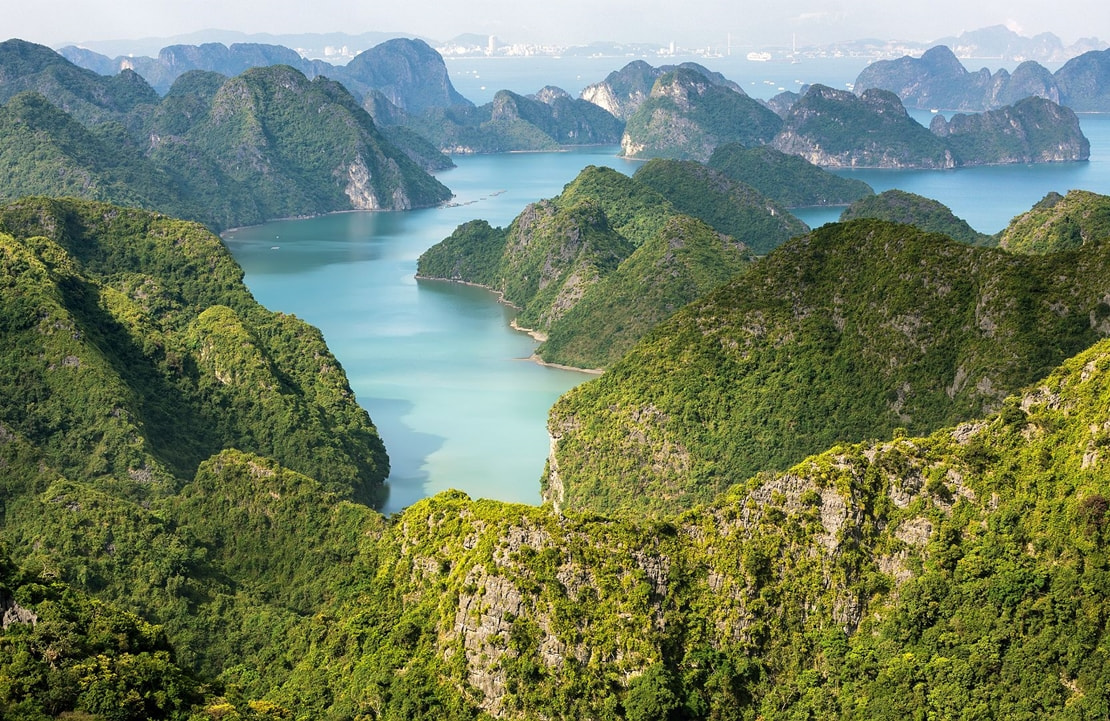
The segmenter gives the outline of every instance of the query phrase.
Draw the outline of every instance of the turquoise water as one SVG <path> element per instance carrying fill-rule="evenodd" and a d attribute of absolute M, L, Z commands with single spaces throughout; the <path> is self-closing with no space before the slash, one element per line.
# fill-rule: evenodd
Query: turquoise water
<path fill-rule="evenodd" d="M 455 192 L 454 206 L 403 213 L 345 213 L 311 219 L 278 222 L 225 233 L 226 243 L 245 270 L 247 284 L 260 302 L 272 309 L 292 313 L 321 328 L 329 344 L 345 368 L 358 399 L 377 424 L 391 457 L 390 496 L 384 511 L 390 514 L 442 489 L 459 488 L 471 495 L 532 504 L 539 503 L 539 482 L 548 450 L 546 412 L 560 394 L 591 377 L 585 374 L 543 367 L 527 360 L 536 345 L 527 335 L 509 329 L 512 312 L 484 289 L 414 279 L 417 256 L 465 221 L 481 217 L 496 225 L 507 225 L 529 202 L 556 195 L 586 164 L 607 165 L 631 174 L 638 165 L 615 157 L 616 147 L 604 147 L 565 153 L 515 154 L 455 158 L 459 167 L 438 176 Z M 1088 115 L 1080 119 L 1093 146 L 1090 163 L 979 168 L 951 171 L 853 171 L 844 173 L 865 180 L 878 191 L 896 187 L 938 199 L 981 231 L 994 233 L 1049 192 L 1083 188 L 1110 195 L 1110 116 Z M 797 212 L 811 227 L 835 220 L 841 210 L 822 208 Z"/>
<path fill-rule="evenodd" d="M 1110 114 L 1084 114 L 1079 116 L 1082 129 L 1091 142 L 1091 158 L 1088 162 L 1051 164 L 990 166 L 941 171 L 927 170 L 842 170 L 836 174 L 864 180 L 877 192 L 896 188 L 938 200 L 980 232 L 992 234 L 1005 228 L 1012 218 L 1026 211 L 1052 190 L 1064 194 L 1071 189 L 1082 189 L 1110 195 Z M 812 227 L 837 220 L 842 209 L 811 208 L 798 210 L 794 213 Z M 915 112 L 915 117 L 928 123 L 928 114 Z"/>
<path fill-rule="evenodd" d="M 593 376 L 541 366 L 528 360 L 536 345 L 529 336 L 508 327 L 513 312 L 482 288 L 413 279 L 419 254 L 450 234 L 458 224 L 480 217 L 496 225 L 507 225 L 529 202 L 556 195 L 587 164 L 605 164 L 631 173 L 635 166 L 615 158 L 616 148 L 607 146 L 568 153 L 518 154 L 458 158 L 458 167 L 439 176 L 455 193 L 454 206 L 401 213 L 344 213 L 309 219 L 276 222 L 226 233 L 224 240 L 246 272 L 246 282 L 257 299 L 268 308 L 291 313 L 319 327 L 347 373 L 356 396 L 379 428 L 391 459 L 390 496 L 383 510 L 389 514 L 441 490 L 459 488 L 474 496 L 533 504 L 539 503 L 539 483 L 549 446 L 545 414 L 560 394 Z"/>

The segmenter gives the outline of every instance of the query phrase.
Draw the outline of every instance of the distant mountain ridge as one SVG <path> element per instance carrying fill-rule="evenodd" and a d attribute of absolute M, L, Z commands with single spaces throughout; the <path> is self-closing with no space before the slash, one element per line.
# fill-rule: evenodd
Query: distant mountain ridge
<path fill-rule="evenodd" d="M 996 58 L 1019 61 L 1029 60 L 1054 63 L 1064 62 L 1090 51 L 1107 49 L 1107 43 L 1095 37 L 1082 37 L 1067 46 L 1057 35 L 1049 32 L 1040 33 L 1032 37 L 1024 36 L 1002 24 L 963 32 L 958 36 L 941 38 L 934 41 L 929 45 L 945 45 L 953 49 L 962 58 Z"/>
<path fill-rule="evenodd" d="M 341 83 L 357 97 L 386 135 L 429 171 L 450 167 L 450 160 L 435 158 L 435 153 L 482 153 L 553 150 L 565 145 L 619 144 L 624 123 L 598 107 L 554 87 L 543 88 L 534 95 L 524 96 L 502 89 L 491 102 L 477 108 L 454 88 L 442 56 L 421 39 L 395 38 L 380 43 L 358 54 L 345 65 L 332 65 L 324 61 L 304 59 L 294 51 L 281 46 L 245 43 L 168 46 L 155 58 L 120 57 L 113 60 L 73 46 L 60 50 L 72 61 L 111 76 L 124 68 L 144 76 L 163 95 L 182 74 L 199 69 L 234 77 L 252 68 L 280 64 L 292 66 L 311 79 L 323 76 Z"/>
<path fill-rule="evenodd" d="M 0 43 L 0 100 L 7 101 L 0 118 L 11 129 L 0 136 L 0 155 L 8 159 L 9 171 L 0 181 L 0 197 L 11 199 L 31 193 L 74 196 L 135 205 L 201 221 L 215 228 L 261 222 L 267 219 L 353 209 L 398 210 L 434 205 L 448 199 L 451 192 L 388 140 L 359 103 L 341 84 L 319 77 L 313 80 L 286 64 L 251 69 L 233 78 L 194 69 L 181 77 L 163 98 L 131 70 L 110 78 L 81 69 L 45 47 L 16 40 Z"/>
<path fill-rule="evenodd" d="M 816 84 L 772 109 L 769 104 L 752 99 L 740 88 L 692 63 L 664 72 L 638 60 L 584 90 L 581 96 L 628 120 L 621 141 L 623 156 L 646 159 L 656 157 L 707 161 L 718 147 L 734 143 L 748 147 L 767 146 L 822 167 L 941 168 L 1024 162 L 1062 162 L 1088 159 L 1090 150 L 1074 112 L 1048 100 L 1024 98 L 983 116 L 956 116 L 950 122 L 938 117 L 928 129 L 910 117 L 896 94 L 880 89 L 866 89 L 858 95 Z M 962 67 L 954 57 L 937 52 L 931 58 L 938 63 Z"/>
<path fill-rule="evenodd" d="M 981 114 L 957 115 L 948 120 L 938 114 L 928 129 L 911 118 L 895 93 L 879 89 L 866 89 L 859 95 L 815 84 L 791 108 L 784 117 L 782 129 L 769 144 L 787 154 L 798 155 L 821 167 L 948 168 L 998 164 L 1081 161 L 1090 158 L 1090 143 L 1083 134 L 1077 116 L 1068 108 L 1040 98 L 1026 98 L 1018 103 Z"/>
<path fill-rule="evenodd" d="M 443 152 L 453 154 L 489 153 L 520 151 L 553 151 L 563 146 L 584 145 L 610 145 L 619 143 L 625 124 L 600 107 L 580 99 L 575 99 L 561 89 L 549 86 L 534 94 L 525 96 L 506 90 L 499 91 L 490 102 L 478 107 L 464 106 L 430 109 L 419 115 L 403 114 L 392 121 L 420 134 Z"/>
<path fill-rule="evenodd" d="M 1090 51 L 1069 60 L 1054 74 L 1035 61 L 1025 61 L 1012 72 L 1002 69 L 992 72 L 986 68 L 970 73 L 951 48 L 940 44 L 929 49 L 919 58 L 907 56 L 896 60 L 877 61 L 865 68 L 856 79 L 854 87 L 857 93 L 874 87 L 895 92 L 910 107 L 978 112 L 1010 105 L 1026 97 L 1036 96 L 1067 106 L 1077 112 L 1104 112 L 1110 109 L 1110 50 Z"/>
<path fill-rule="evenodd" d="M 257 43 L 207 43 L 200 45 L 173 45 L 162 48 L 156 57 L 119 56 L 113 59 L 82 48 L 67 45 L 57 52 L 72 62 L 104 75 L 114 75 L 123 70 L 133 70 L 145 78 L 159 93 L 164 94 L 179 76 L 191 70 L 208 70 L 232 77 L 254 67 L 282 64 L 296 68 L 311 79 L 321 75 L 341 82 L 358 97 L 377 89 L 399 108 L 416 113 L 430 107 L 446 107 L 472 104 L 453 88 L 441 56 L 423 40 L 412 38 L 393 38 L 372 46 L 340 66 L 321 60 L 309 60 L 286 46 Z"/>
<path fill-rule="evenodd" d="M 800 46 L 793 50 L 825 57 L 857 56 L 862 57 L 898 57 L 889 52 L 894 46 L 904 51 L 923 50 L 942 43 L 955 49 L 964 58 L 996 58 L 1008 61 L 1033 60 L 1044 63 L 1061 63 L 1090 50 L 1104 50 L 1108 43 L 1095 37 L 1083 37 L 1068 45 L 1055 33 L 1047 32 L 1028 37 L 1001 24 L 963 32 L 956 36 L 940 38 L 926 43 L 898 40 L 859 39 L 812 46 Z M 294 49 L 307 58 L 341 62 L 377 44 L 399 37 L 419 37 L 415 34 L 402 32 L 328 33 L 249 33 L 214 29 L 161 38 L 124 39 L 81 42 L 81 47 L 103 55 L 115 57 L 145 55 L 154 56 L 163 48 L 171 45 L 217 43 L 251 43 L 279 45 Z M 501 36 L 491 37 L 488 32 L 467 32 L 445 39 L 421 38 L 446 57 L 485 55 L 492 49 L 495 55 L 507 56 L 524 46 L 531 55 L 641 57 L 656 54 L 667 43 L 647 40 L 636 42 L 595 41 L 584 44 L 566 44 L 554 42 L 523 44 Z M 693 52 L 704 50 L 704 44 L 693 48 L 676 48 Z"/>

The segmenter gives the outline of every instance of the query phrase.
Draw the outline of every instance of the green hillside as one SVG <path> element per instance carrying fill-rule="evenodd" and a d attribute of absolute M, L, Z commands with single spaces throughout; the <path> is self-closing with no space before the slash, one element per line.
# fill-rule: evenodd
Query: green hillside
<path fill-rule="evenodd" d="M 1084 245 L 1100 242 L 1110 236 L 1110 197 L 1086 191 L 1072 190 L 1064 196 L 1051 192 L 1029 211 L 1013 219 L 1009 226 L 998 235 L 998 245 L 1012 252 L 1037 254 L 1076 249 Z"/>
<path fill-rule="evenodd" d="M 4 353 L 1 394 L 7 399 L 2 422 L 40 449 L 49 465 L 67 477 L 93 480 L 138 496 L 161 495 L 193 476 L 199 462 L 229 445 L 272 457 L 286 466 L 314 476 L 339 493 L 369 502 L 379 497 L 388 466 L 382 445 L 364 411 L 356 405 L 340 368 L 318 332 L 295 318 L 266 311 L 254 301 L 242 282 L 242 272 L 217 238 L 197 225 L 143 212 L 83 201 L 28 199 L 0 208 L 0 230 L 5 234 Z"/>
<path fill-rule="evenodd" d="M 1110 331 L 1102 299 L 1107 290 L 1107 250 L 1099 245 L 1084 253 L 1035 258 L 970 247 L 908 226 L 872 221 L 854 221 L 825 227 L 785 244 L 720 290 L 685 308 L 649 335 L 599 379 L 576 388 L 557 402 L 548 425 L 555 441 L 545 494 L 564 508 L 667 516 L 708 500 L 737 481 L 763 469 L 787 467 L 807 455 L 838 442 L 891 435 L 897 427 L 920 433 L 994 410 L 1003 398 Z"/>
<path fill-rule="evenodd" d="M 864 182 L 854 179 L 840 177 L 797 156 L 787 155 L 768 146 L 746 148 L 738 144 L 726 144 L 716 148 L 707 162 L 708 166 L 734 180 L 748 184 L 766 196 L 789 208 L 834 205 L 846 205 L 873 194 L 873 190 Z"/>
<path fill-rule="evenodd" d="M 717 230 L 745 243 L 754 254 L 765 254 L 792 237 L 806 232 L 809 228 L 776 202 L 768 198 L 752 186 L 696 162 L 655 159 L 648 162 L 636 171 L 634 178 L 662 195 L 681 212 L 701 219 Z"/>
<path fill-rule="evenodd" d="M 477 501 L 449 493 L 416 504 L 391 531 L 392 553 L 382 568 L 405 611 L 392 611 L 408 631 L 400 636 L 373 614 L 356 615 L 298 667 L 304 673 L 341 658 L 339 676 L 379 681 L 347 684 L 348 693 L 387 714 L 400 694 L 411 717 L 473 718 L 479 710 L 501 718 L 785 718 L 897 719 L 918 713 L 959 716 L 972 709 L 989 717 L 1082 717 L 1100 714 L 1108 702 L 1102 649 L 1105 642 L 1106 488 L 1102 453 L 1082 461 L 1104 420 L 1108 347 L 1104 343 L 1081 355 L 1004 407 L 1002 414 L 921 438 L 837 447 L 778 475 L 768 474 L 737 485 L 725 497 L 667 523 L 645 524 Z M 376 653 L 353 653 L 352 637 Z M 414 686 L 433 676 L 439 684 Z"/>
<path fill-rule="evenodd" d="M 381 134 L 359 102 L 338 83 L 321 78 L 311 81 L 288 65 L 253 69 L 231 79 L 200 71 L 183 74 L 162 99 L 132 72 L 108 78 L 78 68 L 49 49 L 20 41 L 0 42 L 0 97 L 8 102 L 0 110 L 0 155 L 9 170 L 0 181 L 0 200 L 13 200 L 31 194 L 78 197 L 144 208 L 199 221 L 216 229 L 261 222 L 268 219 L 352 209 L 399 210 L 434 205 L 450 198 L 450 192 Z M 436 161 L 420 141 L 395 133 L 408 150 L 431 166 Z"/>
<path fill-rule="evenodd" d="M 137 74 L 127 69 L 109 78 L 76 66 L 48 47 L 17 39 L 0 42 L 0 102 L 4 102 L 23 92 L 33 92 L 48 98 L 50 102 L 83 124 L 97 124 L 109 121 L 126 122 L 130 119 L 143 117 L 158 100 L 158 93 Z"/>
<path fill-rule="evenodd" d="M 652 328 L 692 300 L 702 296 L 746 269 L 751 261 L 750 250 L 746 245 L 692 217 L 676 214 L 651 238 L 628 256 L 618 267 L 592 287 L 551 328 L 535 353 L 547 362 L 586 368 L 604 368 L 613 364 Z"/>
<path fill-rule="evenodd" d="M 997 244 L 992 237 L 974 230 L 967 222 L 956 216 L 948 207 L 937 201 L 909 192 L 893 189 L 855 201 L 841 213 L 840 220 L 847 221 L 862 218 L 869 218 L 916 226 L 923 231 L 944 234 L 956 240 L 972 245 L 987 246 Z"/>
<path fill-rule="evenodd" d="M 10 200 L 19 195 L 51 194 L 61 196 L 80 196 L 96 200 L 113 200 L 138 206 L 161 207 L 167 210 L 182 210 L 185 204 L 179 192 L 173 187 L 169 175 L 148 159 L 131 143 L 125 130 L 117 123 L 105 123 L 89 130 L 35 92 L 25 92 L 12 97 L 0 110 L 0 160 L 6 169 L 2 193 Z"/>
<path fill-rule="evenodd" d="M 481 220 L 461 225 L 451 236 L 422 254 L 418 267 L 419 276 L 481 284 L 501 293 L 506 301 L 521 309 L 515 323 L 536 333 L 543 341 L 536 353 L 543 361 L 585 368 L 607 367 L 647 331 L 690 301 L 700 297 L 745 268 L 752 253 L 764 253 L 807 229 L 803 223 L 753 189 L 694 162 L 658 159 L 648 162 L 631 178 L 608 168 L 587 167 L 558 197 L 529 206 L 507 229 L 493 228 Z"/>
<path fill-rule="evenodd" d="M 633 360 L 689 323 L 682 356 L 623 428 L 624 444 L 649 441 L 669 414 L 710 446 L 725 422 L 708 415 L 748 382 L 735 360 L 817 347 L 840 367 L 872 365 L 898 373 L 891 359 L 926 351 L 925 376 L 947 377 L 941 346 L 960 356 L 950 401 L 968 420 L 924 437 L 874 432 L 887 440 L 837 445 L 780 473 L 731 474 L 725 493 L 683 513 L 672 496 L 665 521 L 469 499 L 454 491 L 423 500 L 388 521 L 354 500 L 359 493 L 334 470 L 338 449 L 372 431 L 314 330 L 256 307 L 217 240 L 195 225 L 83 201 L 26 201 L 0 211 L 0 292 L 5 350 L 0 407 L 0 609 L 0 711 L 5 718 L 340 719 L 901 719 L 915 715 L 1094 719 L 1110 710 L 1105 648 L 1110 496 L 1105 448 L 1110 379 L 1110 341 L 1097 342 L 1083 303 L 1106 293 L 1101 245 L 1039 257 L 977 249 L 903 226 L 863 220 L 827 227 L 786 244 L 723 289 L 681 312 L 629 355 Z M 665 219 L 658 235 L 687 240 L 674 254 L 699 253 L 717 235 L 690 218 Z M 816 369 L 797 395 L 818 419 L 839 387 L 833 372 Z M 706 469 L 676 434 L 643 458 L 677 471 Z M 930 387 L 922 381 L 903 395 L 865 400 L 904 415 L 926 412 Z M 324 435 L 282 425 L 298 402 L 313 417 L 334 419 Z M 190 422 L 214 396 L 226 421 L 220 428 Z M 629 381 L 627 359 L 582 391 Z M 719 391 L 679 410 L 670 400 L 700 386 Z M 255 452 L 206 435 L 218 430 L 257 440 Z M 1008 363 L 1032 377 L 1004 399 Z M 635 476 L 635 463 L 601 468 L 614 482 Z M 274 425 L 290 444 L 269 446 L 258 422 Z M 573 469 L 563 452 L 549 477 L 562 483 Z M 983 334 L 962 343 L 960 324 L 972 320 Z M 747 318 L 741 333 L 724 330 L 729 312 Z M 916 279 L 888 272 L 891 265 L 918 269 Z M 868 321 L 870 346 L 851 345 Z M 659 500 L 658 487 L 644 485 L 636 494 Z M 714 347 L 726 361 L 702 367 Z M 1061 314 L 1054 293 L 1075 311 Z M 761 286 L 779 305 L 758 300 Z"/>

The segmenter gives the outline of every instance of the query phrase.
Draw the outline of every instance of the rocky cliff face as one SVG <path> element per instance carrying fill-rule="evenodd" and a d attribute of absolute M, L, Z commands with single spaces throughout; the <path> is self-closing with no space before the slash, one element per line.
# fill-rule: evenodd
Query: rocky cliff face
<path fill-rule="evenodd" d="M 786 114 L 781 132 L 771 141 L 771 146 L 785 153 L 800 156 L 813 164 L 826 167 L 937 168 L 955 167 L 955 161 L 942 142 L 922 126 L 910 118 L 896 96 L 886 91 L 869 90 L 858 96 L 848 92 L 817 85 L 812 87 Z"/>
<path fill-rule="evenodd" d="M 436 650 L 453 670 L 453 682 L 472 695 L 474 705 L 497 719 L 532 718 L 549 693 L 576 698 L 576 713 L 586 718 L 601 715 L 596 705 L 623 693 L 652 665 L 687 658 L 696 648 L 724 653 L 743 648 L 763 659 L 763 671 L 774 677 L 791 662 L 772 658 L 792 629 L 817 629 L 850 640 L 866 624 L 873 631 L 894 615 L 901 594 L 936 553 L 946 527 L 993 518 L 1000 504 L 975 464 L 974 448 L 990 447 L 993 432 L 986 423 L 970 423 L 929 437 L 839 447 L 784 472 L 741 483 L 716 502 L 667 522 L 639 527 L 608 518 L 569 516 L 519 506 L 501 513 L 494 505 L 452 493 L 419 502 L 405 513 L 395 539 L 402 552 L 391 570 L 412 606 L 435 600 Z M 1036 419 L 1057 415 L 1059 396 L 1047 389 L 1026 397 L 1021 406 Z M 726 693 L 711 704 L 734 709 L 746 702 Z M 940 448 L 950 449 L 944 460 L 935 455 Z"/>
<path fill-rule="evenodd" d="M 622 154 L 628 157 L 660 157 L 707 161 L 715 148 L 726 143 L 737 142 L 748 146 L 763 144 L 772 138 L 781 125 L 781 120 L 774 112 L 729 84 L 720 83 L 693 69 L 681 67 L 660 76 L 653 86 L 649 98 L 629 117 L 622 140 Z"/>
<path fill-rule="evenodd" d="M 656 81 L 661 77 L 677 70 L 687 71 L 700 77 L 703 82 L 729 89 L 740 94 L 745 95 L 741 87 L 723 76 L 696 63 L 688 62 L 677 65 L 666 65 L 656 68 L 641 60 L 637 60 L 630 63 L 620 70 L 612 72 L 602 81 L 586 87 L 581 94 L 582 99 L 602 107 L 610 113 L 623 120 L 628 120 L 651 95 Z"/>
<path fill-rule="evenodd" d="M 357 89 L 372 88 L 382 93 L 396 106 L 409 113 L 419 114 L 431 108 L 443 108 L 455 106 L 469 106 L 473 104 L 457 92 L 451 83 L 447 69 L 442 57 L 422 40 L 399 38 L 382 43 L 361 53 L 332 75 L 339 81 L 348 82 Z"/>
<path fill-rule="evenodd" d="M 595 104 L 617 117 L 626 120 L 637 110 L 649 96 L 655 81 L 664 71 L 654 68 L 644 61 L 638 60 L 630 63 L 620 70 L 612 72 L 603 81 L 587 86 L 581 93 L 582 99 Z"/>
<path fill-rule="evenodd" d="M 770 144 L 782 152 L 800 156 L 814 164 L 827 167 L 938 168 L 1021 162 L 1062 162 L 1088 159 L 1089 145 L 1073 112 L 1049 100 L 1031 97 L 1011 106 L 977 115 L 956 115 L 948 122 L 942 115 L 935 116 L 928 130 L 909 117 L 898 97 L 888 90 L 868 89 L 858 96 L 848 92 L 815 85 L 787 112 L 782 130 Z"/>
<path fill-rule="evenodd" d="M 946 141 L 958 165 L 1064 162 L 1088 160 L 1090 156 L 1090 143 L 1083 134 L 1074 111 L 1048 100 L 1037 97 L 1029 97 L 1012 106 L 974 115 L 957 115 L 948 120 L 940 115 L 935 116 L 930 126 L 932 132 Z"/>

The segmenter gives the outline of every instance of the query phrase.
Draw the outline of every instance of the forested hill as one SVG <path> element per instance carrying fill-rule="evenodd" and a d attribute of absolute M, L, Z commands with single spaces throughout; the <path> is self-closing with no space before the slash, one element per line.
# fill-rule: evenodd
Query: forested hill
<path fill-rule="evenodd" d="M 692 161 L 655 160 L 646 164 L 631 178 L 609 168 L 588 167 L 555 198 L 530 205 L 506 229 L 493 228 L 483 221 L 468 222 L 421 256 L 417 269 L 421 277 L 477 283 L 502 293 L 504 299 L 522 309 L 515 322 L 537 333 L 544 340 L 536 354 L 545 361 L 584 368 L 604 368 L 614 362 L 656 324 L 745 269 L 752 253 L 764 253 L 808 229 L 801 221 L 751 187 Z"/>
<path fill-rule="evenodd" d="M 774 201 L 725 172 L 687 161 L 654 160 L 633 177 L 588 167 L 557 197 L 532 205 L 505 230 L 474 220 L 421 260 L 422 269 L 495 287 L 523 306 L 521 319 L 550 324 L 545 353 L 560 346 L 559 328 L 576 329 L 559 352 L 600 358 L 610 369 L 562 399 L 550 418 L 554 444 L 539 508 L 470 498 L 455 490 L 424 499 L 387 519 L 378 513 L 390 464 L 380 437 L 317 329 L 259 306 L 220 239 L 198 223 L 90 199 L 31 197 L 0 203 L 0 719 L 240 721 L 738 720 L 964 718 L 1073 720 L 1110 717 L 1110 248 L 1107 198 L 1088 193 L 1050 194 L 999 236 L 1006 249 L 979 248 L 907 224 L 864 218 L 806 231 Z M 159 102 L 129 74 L 127 94 L 52 61 L 0 111 L 0 154 L 13 184 L 52 183 L 154 207 L 204 208 L 209 223 L 348 201 L 441 194 L 440 186 L 365 184 L 404 166 L 344 88 L 279 65 L 228 78 L 202 71 L 185 74 Z M 881 194 L 863 212 L 950 223 L 949 214 L 918 199 Z M 24 64 L 48 57 L 20 44 L 6 47 Z M 60 88 L 85 110 L 70 113 Z"/>
<path fill-rule="evenodd" d="M 163 99 L 133 73 L 107 78 L 77 68 L 47 48 L 20 41 L 0 42 L 0 97 L 10 98 L 0 110 L 0 154 L 9 170 L 0 181 L 0 199 L 13 199 L 29 194 L 68 195 L 138 206 L 196 220 L 216 229 L 259 222 L 269 219 L 351 209 L 399 210 L 434 205 L 449 198 L 451 192 L 387 139 L 354 97 L 337 83 L 321 78 L 311 81 L 288 65 L 255 69 L 230 79 L 210 73 L 185 74 Z"/>
<path fill-rule="evenodd" d="M 588 389 L 629 389 L 629 370 L 653 346 L 672 365 L 645 391 L 609 398 L 610 409 L 629 414 L 613 450 L 643 444 L 620 465 L 598 465 L 616 498 L 644 460 L 678 479 L 728 477 L 726 493 L 680 513 L 686 498 L 643 482 L 631 493 L 668 502 L 657 520 L 642 520 L 644 508 L 612 514 L 471 500 L 456 491 L 423 500 L 387 521 L 360 501 L 374 501 L 387 467 L 380 441 L 315 329 L 255 305 L 220 241 L 195 224 L 87 201 L 26 200 L 0 208 L 0 466 L 0 712 L 5 718 L 220 719 L 650 719 L 790 718 L 901 719 L 919 712 L 954 716 L 973 708 L 987 717 L 1097 717 L 1110 708 L 1105 657 L 1110 495 L 1107 454 L 1110 340 L 1068 355 L 1108 331 L 1106 248 L 1094 241 L 1072 252 L 1029 257 L 978 249 L 904 226 L 869 220 L 829 226 L 777 249 L 729 286 L 681 312 Z M 720 411 L 745 381 L 740 361 L 815 428 L 830 414 L 852 434 L 888 439 L 838 445 L 783 471 L 746 475 L 687 453 L 697 443 L 715 451 L 714 436 L 743 438 Z M 908 429 L 928 424 L 932 400 L 955 409 L 968 421 L 923 437 L 856 426 L 848 398 L 888 380 L 895 391 L 864 400 Z M 559 431 L 606 439 L 606 428 L 583 414 Z M 797 376 L 796 390 L 777 388 L 757 366 L 778 354 L 774 373 Z M 552 462 L 550 480 L 572 480 L 565 445 Z M 661 436 L 669 418 L 699 434 Z M 1008 399 L 1004 387 L 1025 372 L 1031 382 Z M 663 215 L 656 228 L 697 220 Z M 804 437 L 807 427 L 794 424 L 782 438 Z M 632 232 L 647 248 L 656 229 Z M 619 228 L 641 217 L 613 212 Z M 728 312 L 747 315 L 731 332 Z M 896 362 L 924 356 L 917 370 Z M 809 362 L 808 349 L 833 362 Z"/>
<path fill-rule="evenodd" d="M 16 39 L 0 42 L 0 102 L 5 102 L 19 93 L 31 91 L 47 97 L 52 103 L 84 124 L 95 124 L 112 120 L 121 122 L 141 108 L 157 101 L 157 93 L 136 73 L 126 70 L 109 77 L 102 76 L 73 64 L 48 47 Z"/>
<path fill-rule="evenodd" d="M 998 241 L 1000 246 L 1012 252 L 1031 253 L 1049 253 L 1064 250 L 1073 250 L 1085 245 L 1098 243 L 1110 236 L 1110 197 L 1088 191 L 1071 190 L 1064 197 L 1057 193 L 1050 193 L 1029 211 L 1014 219 L 1006 229 L 999 233 Z"/>
<path fill-rule="evenodd" d="M 1110 495 L 1104 450 L 1110 382 L 1110 350 L 1105 341 L 1081 353 L 1003 404 L 1000 413 L 929 435 L 839 446 L 789 469 L 740 482 L 721 498 L 666 522 L 645 523 L 478 500 L 451 491 L 417 503 L 387 524 L 320 491 L 310 480 L 257 458 L 226 451 L 203 468 L 178 499 L 146 511 L 103 495 L 79 495 L 59 483 L 19 509 L 42 514 L 19 530 L 9 509 L 4 532 L 23 568 L 0 562 L 0 603 L 6 608 L 0 708 L 7 716 L 39 718 L 74 710 L 118 719 L 352 718 L 368 712 L 383 719 L 612 719 L 822 718 L 899 720 L 921 712 L 943 716 L 1094 718 L 1110 708 L 1105 647 Z M 102 584 L 105 579 L 131 581 L 145 600 L 144 613 L 175 614 L 163 599 L 176 599 L 190 626 L 162 631 L 88 597 L 78 586 Z M 185 630 L 207 639 L 217 678 L 196 674 Z M 9 432 L 0 449 L 9 462 L 26 446 Z M 181 545 L 168 565 L 165 545 L 193 538 L 198 546 Z M 100 561 L 64 567 L 56 559 L 83 557 Z"/>
<path fill-rule="evenodd" d="M 728 177 L 752 186 L 768 197 L 788 208 L 846 205 L 875 194 L 869 185 L 857 179 L 840 177 L 797 156 L 790 155 L 766 146 L 747 148 L 737 142 L 718 146 L 705 164 Z"/>
<path fill-rule="evenodd" d="M 553 409 L 549 427 L 555 440 L 545 494 L 564 508 L 667 516 L 708 500 L 737 481 L 765 468 L 783 468 L 840 441 L 887 436 L 900 427 L 919 434 L 997 409 L 1003 398 L 1110 331 L 1105 297 L 1110 290 L 1110 245 L 1096 242 L 1076 252 L 1034 257 L 976 248 L 908 226 L 869 220 L 827 225 L 782 246 L 721 289 L 688 306 L 650 334 L 601 377 L 566 394 Z"/>
<path fill-rule="evenodd" d="M 104 718 L 185 718 L 219 673 L 251 655 L 270 634 L 316 608 L 327 571 L 316 558 L 340 564 L 354 552 L 315 544 L 312 529 L 377 522 L 369 506 L 383 501 L 389 465 L 383 444 L 318 330 L 297 319 L 259 307 L 243 284 L 242 272 L 216 236 L 195 223 L 94 202 L 28 198 L 0 208 L 0 553 L 13 559 L 0 561 L 0 649 L 0 717 L 44 719 L 75 708 Z M 278 529 L 297 538 L 295 550 L 272 540 Z M 250 523 L 247 518 L 261 503 L 265 515 Z"/>
<path fill-rule="evenodd" d="M 365 411 L 356 404 L 343 372 L 316 330 L 292 317 L 267 311 L 256 303 L 242 282 L 242 272 L 218 238 L 198 225 L 140 211 L 90 202 L 29 198 L 0 208 L 4 254 L 4 361 L 0 366 L 0 423 L 36 447 L 45 462 L 60 475 L 137 499 L 165 495 L 193 477 L 201 461 L 227 447 L 258 453 L 316 478 L 336 494 L 370 503 L 380 499 L 388 465 L 382 444 Z"/>
<path fill-rule="evenodd" d="M 865 197 L 853 203 L 841 213 L 840 220 L 845 221 L 861 218 L 870 218 L 911 225 L 927 232 L 940 233 L 967 244 L 986 246 L 998 244 L 996 238 L 976 231 L 964 220 L 955 216 L 952 210 L 938 201 L 901 190 L 893 189 L 878 194 Z"/>

